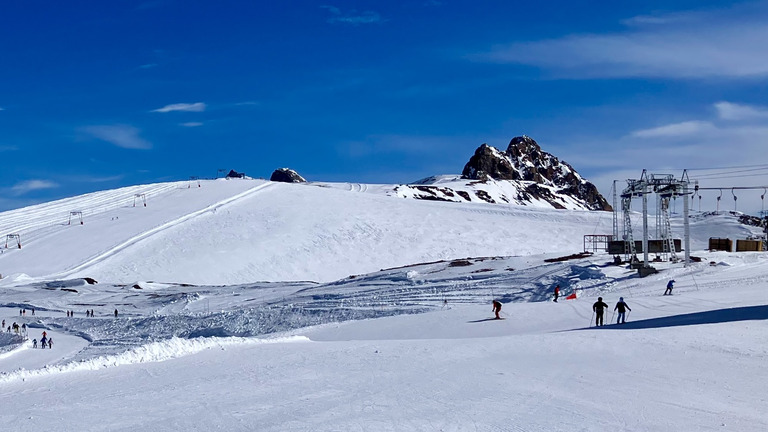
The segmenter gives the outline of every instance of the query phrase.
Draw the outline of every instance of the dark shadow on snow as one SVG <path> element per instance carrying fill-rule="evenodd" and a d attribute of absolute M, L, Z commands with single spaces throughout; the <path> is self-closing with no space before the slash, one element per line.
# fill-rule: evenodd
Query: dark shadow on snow
<path fill-rule="evenodd" d="M 603 329 L 619 330 L 642 329 L 696 325 L 755 320 L 764 320 L 768 319 L 768 305 L 762 305 L 760 306 L 751 306 L 722 309 L 656 318 L 644 320 L 627 322 L 624 324 L 614 324 L 603 326 Z"/>
<path fill-rule="evenodd" d="M 478 320 L 468 321 L 468 323 L 477 323 L 489 321 L 493 321 L 505 319 L 503 318 L 485 318 L 487 319 L 482 319 Z"/>

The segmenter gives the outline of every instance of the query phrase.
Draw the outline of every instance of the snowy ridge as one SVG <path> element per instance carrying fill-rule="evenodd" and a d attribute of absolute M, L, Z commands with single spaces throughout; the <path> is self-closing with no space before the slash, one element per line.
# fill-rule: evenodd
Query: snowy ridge
<path fill-rule="evenodd" d="M 166 361 L 201 352 L 205 350 L 218 348 L 222 350 L 232 346 L 257 345 L 276 343 L 286 343 L 309 342 L 308 338 L 304 336 L 288 336 L 263 339 L 255 338 L 228 337 L 224 338 L 196 338 L 192 339 L 174 338 L 137 347 L 118 354 L 103 356 L 77 362 L 71 362 L 63 365 L 47 366 L 43 369 L 31 370 L 20 370 L 2 375 L 0 375 L 0 383 L 7 383 L 20 380 L 43 377 L 55 374 L 83 371 L 90 371 L 132 364 Z M 30 348 L 31 343 L 27 342 L 23 348 Z"/>

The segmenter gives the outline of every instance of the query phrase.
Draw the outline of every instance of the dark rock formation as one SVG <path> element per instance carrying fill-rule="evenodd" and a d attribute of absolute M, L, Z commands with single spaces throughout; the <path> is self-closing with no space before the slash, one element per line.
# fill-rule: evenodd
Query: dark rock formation
<path fill-rule="evenodd" d="M 287 168 L 280 168 L 273 172 L 270 178 L 271 181 L 293 183 L 303 183 L 307 181 L 294 170 Z"/>
<path fill-rule="evenodd" d="M 245 178 L 245 173 L 240 173 L 234 170 L 230 170 L 230 171 L 226 176 L 226 178 Z"/>
<path fill-rule="evenodd" d="M 465 166 L 461 178 L 484 181 L 489 179 L 528 182 L 534 183 L 525 187 L 525 191 L 520 198 L 525 200 L 536 199 L 546 200 L 556 208 L 564 208 L 557 196 L 569 196 L 583 203 L 588 209 L 609 211 L 613 209 L 593 184 L 585 180 L 569 164 L 542 150 L 535 140 L 527 136 L 520 136 L 512 139 L 506 151 L 503 152 L 486 144 L 481 145 Z"/>

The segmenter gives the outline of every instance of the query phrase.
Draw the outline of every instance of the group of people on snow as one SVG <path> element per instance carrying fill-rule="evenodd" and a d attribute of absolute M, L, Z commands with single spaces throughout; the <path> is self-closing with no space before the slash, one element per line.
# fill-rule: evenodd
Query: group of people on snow
<path fill-rule="evenodd" d="M 53 344 L 52 339 L 52 338 L 47 336 L 47 332 L 43 330 L 42 335 L 42 337 L 40 341 L 41 343 L 41 349 L 45 349 L 46 347 L 50 349 L 52 349 Z M 37 339 L 33 339 L 33 348 L 37 348 Z"/>
<path fill-rule="evenodd" d="M 598 297 L 597 301 L 592 306 L 593 312 L 595 319 L 595 326 L 604 326 L 604 313 L 610 306 L 604 302 L 602 297 Z M 626 321 L 627 311 L 631 312 L 631 309 L 621 296 L 613 309 L 617 314 L 616 324 L 624 324 Z M 502 319 L 499 315 L 502 306 L 500 302 L 494 299 L 493 302 L 493 311 L 495 314 L 495 319 Z M 672 279 L 668 281 L 664 295 L 671 295 L 676 281 Z M 553 301 L 556 303 L 560 295 L 560 286 L 558 283 L 554 289 Z"/>
<path fill-rule="evenodd" d="M 603 301 L 602 297 L 598 297 L 598 299 L 593 305 L 593 312 L 595 316 L 595 326 L 604 326 L 604 312 L 609 306 Z M 625 323 L 626 310 L 632 311 L 622 297 L 620 297 L 619 300 L 613 310 L 618 312 L 617 324 L 621 324 Z"/>

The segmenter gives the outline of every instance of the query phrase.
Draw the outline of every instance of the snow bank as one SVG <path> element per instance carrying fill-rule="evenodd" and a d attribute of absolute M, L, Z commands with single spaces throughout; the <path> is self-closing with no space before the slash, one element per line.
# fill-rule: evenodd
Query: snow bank
<path fill-rule="evenodd" d="M 229 346 L 247 344 L 256 345 L 260 344 L 306 342 L 310 340 L 306 337 L 300 336 L 284 337 L 264 339 L 234 337 L 222 338 L 202 338 L 190 339 L 174 338 L 141 346 L 119 354 L 103 356 L 79 362 L 75 362 L 54 366 L 48 366 L 42 369 L 32 370 L 20 370 L 0 376 L 0 383 L 4 383 L 70 372 L 95 370 L 133 364 L 165 361 L 197 353 L 206 350 L 215 348 L 224 349 Z"/>

